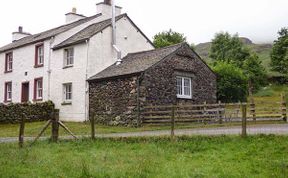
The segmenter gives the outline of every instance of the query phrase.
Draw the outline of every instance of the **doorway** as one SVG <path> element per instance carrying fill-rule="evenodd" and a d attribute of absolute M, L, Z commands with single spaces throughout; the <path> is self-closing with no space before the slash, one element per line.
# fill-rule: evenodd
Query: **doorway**
<path fill-rule="evenodd" d="M 29 82 L 24 82 L 26 83 L 22 83 L 21 99 L 21 102 L 24 102 L 22 103 L 27 102 L 29 101 Z"/>

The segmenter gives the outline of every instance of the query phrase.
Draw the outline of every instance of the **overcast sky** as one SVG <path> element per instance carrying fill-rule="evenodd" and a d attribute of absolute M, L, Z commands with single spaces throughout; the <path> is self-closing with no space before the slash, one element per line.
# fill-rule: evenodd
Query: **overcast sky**
<path fill-rule="evenodd" d="M 178 32 L 184 33 L 190 43 L 198 44 L 198 43 L 210 41 L 216 32 L 223 31 L 234 33 L 238 32 L 240 36 L 244 36 L 249 38 L 258 43 L 273 41 L 277 36 L 277 31 L 282 27 L 288 26 L 288 0 L 115 0 L 116 4 L 123 7 L 123 12 L 127 12 L 130 17 L 142 30 L 150 39 L 157 33 L 164 30 L 172 29 Z M 64 14 L 71 11 L 72 7 L 76 7 L 78 13 L 88 16 L 96 14 L 96 8 L 95 4 L 103 0 L 6 0 L 0 1 L 0 19 L 1 23 L 0 34 L 0 46 L 4 45 L 11 42 L 11 33 L 17 30 L 19 25 L 23 26 L 25 31 L 33 34 L 59 26 L 65 22 L 65 18 Z"/>

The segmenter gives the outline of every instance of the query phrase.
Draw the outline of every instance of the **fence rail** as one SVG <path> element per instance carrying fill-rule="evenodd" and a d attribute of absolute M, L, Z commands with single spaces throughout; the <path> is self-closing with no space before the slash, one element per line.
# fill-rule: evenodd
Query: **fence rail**
<path fill-rule="evenodd" d="M 247 110 L 245 110 L 245 116 L 247 119 L 247 121 L 256 121 L 279 120 L 287 120 L 287 106 L 283 96 L 281 102 L 255 102 L 245 103 L 221 103 L 207 104 L 207 103 L 191 105 L 192 104 L 162 105 L 153 105 L 145 106 L 142 113 L 143 117 L 143 124 L 155 124 L 170 123 L 172 115 L 175 123 L 185 123 L 189 122 L 194 123 L 213 123 L 234 122 L 242 122 L 243 112 L 242 108 L 244 105 Z"/>

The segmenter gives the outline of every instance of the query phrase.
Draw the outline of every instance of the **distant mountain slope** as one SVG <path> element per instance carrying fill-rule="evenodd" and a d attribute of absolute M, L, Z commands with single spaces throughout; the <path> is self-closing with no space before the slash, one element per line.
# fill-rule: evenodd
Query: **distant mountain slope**
<path fill-rule="evenodd" d="M 271 72 L 269 64 L 271 60 L 270 55 L 270 53 L 272 49 L 272 44 L 254 44 L 250 39 L 243 37 L 241 37 L 241 40 L 246 46 L 257 54 L 268 72 L 268 74 L 272 75 L 273 74 L 275 75 L 276 73 L 275 72 Z M 211 42 L 207 42 L 205 43 L 201 43 L 195 46 L 195 50 L 203 59 L 209 63 L 211 60 L 209 57 L 209 53 L 211 46 Z"/>

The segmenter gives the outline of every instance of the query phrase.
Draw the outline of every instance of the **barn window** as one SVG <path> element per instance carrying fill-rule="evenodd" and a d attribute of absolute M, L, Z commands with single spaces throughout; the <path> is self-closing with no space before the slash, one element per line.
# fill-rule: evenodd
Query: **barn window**
<path fill-rule="evenodd" d="M 179 76 L 177 76 L 176 79 L 177 93 L 177 97 L 180 98 L 191 99 L 192 97 L 192 87 L 191 78 Z"/>

